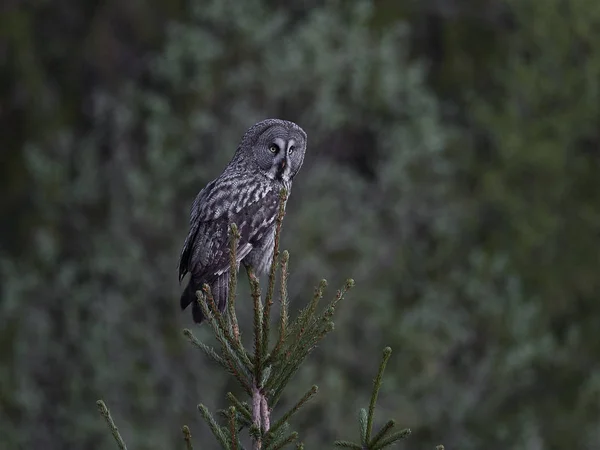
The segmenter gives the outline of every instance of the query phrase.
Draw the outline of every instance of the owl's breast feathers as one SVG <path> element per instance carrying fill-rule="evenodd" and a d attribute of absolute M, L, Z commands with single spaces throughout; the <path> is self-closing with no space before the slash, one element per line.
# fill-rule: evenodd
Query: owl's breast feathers
<path fill-rule="evenodd" d="M 238 264 L 255 248 L 260 247 L 264 239 L 269 239 L 274 226 L 279 204 L 279 188 L 269 183 L 260 183 L 255 179 L 244 179 L 223 177 L 208 184 L 198 195 L 192 207 L 190 222 L 190 230 L 183 247 L 179 263 L 179 280 L 181 281 L 187 272 L 191 273 L 195 284 L 212 282 L 229 269 L 229 225 L 234 222 L 237 226 L 240 236 L 236 255 Z"/>

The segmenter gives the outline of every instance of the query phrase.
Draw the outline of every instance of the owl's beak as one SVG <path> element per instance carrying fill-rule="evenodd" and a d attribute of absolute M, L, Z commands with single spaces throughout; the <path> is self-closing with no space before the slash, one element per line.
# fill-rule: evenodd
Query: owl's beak
<path fill-rule="evenodd" d="M 283 170 L 285 168 L 286 164 L 286 159 L 283 159 L 281 162 L 281 169 Z"/>

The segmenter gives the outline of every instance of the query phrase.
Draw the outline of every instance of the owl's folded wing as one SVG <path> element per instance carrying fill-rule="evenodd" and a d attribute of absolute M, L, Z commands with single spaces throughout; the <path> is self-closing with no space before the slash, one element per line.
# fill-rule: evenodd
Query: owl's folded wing
<path fill-rule="evenodd" d="M 181 253 L 179 265 L 179 280 L 181 280 L 189 270 L 196 281 L 209 283 L 228 270 L 230 266 L 228 226 L 233 222 L 237 225 L 240 237 L 236 254 L 238 265 L 262 239 L 274 222 L 279 204 L 279 193 L 267 186 L 246 187 L 236 186 L 237 190 L 231 191 L 227 195 L 218 193 L 224 192 L 216 182 L 212 182 L 199 194 L 192 208 L 190 229 Z"/>

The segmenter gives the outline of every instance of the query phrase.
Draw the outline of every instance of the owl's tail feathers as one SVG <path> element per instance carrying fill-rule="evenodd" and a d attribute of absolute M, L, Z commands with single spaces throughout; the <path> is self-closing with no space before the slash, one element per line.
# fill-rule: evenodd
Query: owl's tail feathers
<path fill-rule="evenodd" d="M 201 308 L 197 300 L 195 292 L 201 290 L 201 286 L 197 286 L 190 281 L 181 295 L 180 301 L 181 309 L 184 310 L 192 303 L 192 315 L 195 323 L 202 323 L 204 316 Z M 220 276 L 210 285 L 212 294 L 215 302 L 218 306 L 220 312 L 224 311 L 227 303 L 229 279 L 229 272 L 226 272 Z"/>

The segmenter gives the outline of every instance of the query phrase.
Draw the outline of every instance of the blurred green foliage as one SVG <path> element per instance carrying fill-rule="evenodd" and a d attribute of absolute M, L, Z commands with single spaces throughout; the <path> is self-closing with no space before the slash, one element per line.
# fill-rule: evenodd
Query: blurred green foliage
<path fill-rule="evenodd" d="M 210 449 L 209 429 L 195 419 L 197 402 L 218 408 L 225 392 L 235 388 L 185 343 L 180 331 L 190 319 L 179 311 L 175 265 L 187 227 L 189 207 L 197 191 L 223 168 L 248 125 L 272 115 L 299 122 L 309 133 L 308 158 L 295 184 L 284 225 L 283 246 L 291 252 L 291 307 L 302 307 L 321 276 L 335 286 L 351 275 L 358 286 L 339 313 L 336 331 L 298 374 L 291 400 L 316 381 L 321 388 L 312 410 L 295 418 L 309 448 L 320 448 L 354 432 L 355 411 L 368 401 L 372 372 L 382 346 L 394 347 L 379 403 L 381 417 L 394 417 L 414 432 L 404 448 L 431 448 L 439 442 L 457 450 L 599 448 L 600 346 L 597 336 L 600 315 L 600 4 L 595 0 L 498 0 L 450 2 L 218 0 L 105 2 L 61 1 L 9 2 L 0 16 L 0 116 L 4 148 L 0 155 L 0 436 L 3 448 L 113 448 L 93 403 L 104 397 L 131 448 L 157 449 L 181 446 L 180 426 L 188 422 L 197 442 Z M 251 306 L 239 301 L 239 317 L 250 320 Z"/>

